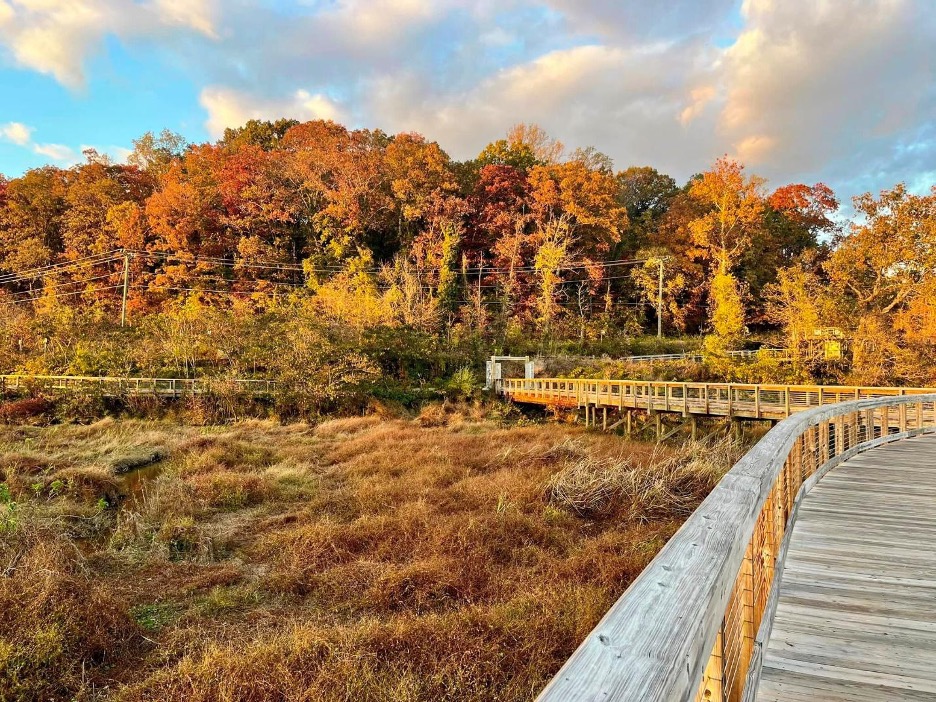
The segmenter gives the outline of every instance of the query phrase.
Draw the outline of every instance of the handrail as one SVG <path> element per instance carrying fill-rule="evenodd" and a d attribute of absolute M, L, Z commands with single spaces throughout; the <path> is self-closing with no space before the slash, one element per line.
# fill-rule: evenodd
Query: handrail
<path fill-rule="evenodd" d="M 572 407 L 592 405 L 617 409 L 642 409 L 652 411 L 678 411 L 689 414 L 705 414 L 760 419 L 779 419 L 809 408 L 851 400 L 879 397 L 936 393 L 936 388 L 919 388 L 722 383 L 663 381 L 553 378 L 504 379 L 500 391 L 507 397 L 519 402 Z"/>
<path fill-rule="evenodd" d="M 563 358 L 573 358 L 579 361 L 632 362 L 681 361 L 702 362 L 705 356 L 700 352 L 686 352 L 635 355 L 618 357 L 606 356 L 583 356 L 579 355 L 573 356 L 537 356 L 536 360 Z M 752 358 L 763 357 L 783 359 L 787 359 L 793 354 L 790 348 L 762 347 L 754 350 L 734 350 L 725 352 L 727 356 L 734 358 Z"/>
<path fill-rule="evenodd" d="M 153 393 L 158 394 L 175 395 L 180 393 L 197 394 L 217 383 L 232 383 L 257 393 L 273 393 L 277 382 L 265 379 L 233 379 L 205 377 L 201 378 L 124 377 L 116 376 L 87 376 L 8 374 L 0 376 L 0 390 L 9 389 L 17 389 L 35 384 L 46 386 L 54 390 L 65 390 L 91 386 L 105 387 L 116 385 L 120 390 L 133 394 Z"/>
<path fill-rule="evenodd" d="M 591 632 L 537 699 L 541 702 L 565 702 L 573 700 L 631 701 L 752 700 L 759 678 L 761 650 L 767 641 L 778 589 L 775 583 L 782 569 L 785 546 L 801 498 L 832 466 L 881 443 L 936 430 L 936 393 L 844 402 L 801 411 L 778 423 L 727 474 Z"/>

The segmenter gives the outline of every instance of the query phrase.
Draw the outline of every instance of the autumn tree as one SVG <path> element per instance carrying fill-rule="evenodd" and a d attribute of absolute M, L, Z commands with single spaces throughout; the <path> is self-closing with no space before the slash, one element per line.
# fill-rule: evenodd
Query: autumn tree
<path fill-rule="evenodd" d="M 255 146 L 267 151 L 272 151 L 278 149 L 286 133 L 292 128 L 300 124 L 297 120 L 283 118 L 273 121 L 251 119 L 244 126 L 233 128 L 226 128 L 220 143 L 224 146 L 235 149 L 245 146 Z"/>
<path fill-rule="evenodd" d="M 153 248 L 171 256 L 157 262 L 158 271 L 150 284 L 150 293 L 172 299 L 197 287 L 208 290 L 219 289 L 218 281 L 208 281 L 207 276 L 218 276 L 216 264 L 208 262 L 208 258 L 225 258 L 232 260 L 236 251 L 237 239 L 225 224 L 224 199 L 219 186 L 219 178 L 224 156 L 223 151 L 215 146 L 204 145 L 190 148 L 181 160 L 173 161 L 162 178 L 160 186 L 148 200 L 146 206 L 147 221 L 153 233 Z"/>
<path fill-rule="evenodd" d="M 519 150 L 524 149 L 532 153 L 539 165 L 554 165 L 560 163 L 563 159 L 565 148 L 561 142 L 549 136 L 547 132 L 538 125 L 531 123 L 519 123 L 512 126 L 508 131 L 506 139 L 511 148 Z"/>
<path fill-rule="evenodd" d="M 745 310 L 742 288 L 738 281 L 729 271 L 718 268 L 712 279 L 710 289 L 710 333 L 705 336 L 703 343 L 703 351 L 707 361 L 720 375 L 728 375 L 731 367 L 726 352 L 737 348 L 745 332 Z"/>
<path fill-rule="evenodd" d="M 531 146 L 523 143 L 512 143 L 505 139 L 501 139 L 487 145 L 480 153 L 475 160 L 476 164 L 481 168 L 488 166 L 508 166 L 523 171 L 527 170 L 537 164 L 538 160 Z"/>
<path fill-rule="evenodd" d="M 62 232 L 63 220 L 68 208 L 66 197 L 68 177 L 67 171 L 50 166 L 46 166 L 28 171 L 24 175 L 9 182 L 6 188 L 6 205 L 0 213 L 0 267 L 13 272 L 19 272 L 50 264 L 63 249 Z"/>
<path fill-rule="evenodd" d="M 926 305 L 922 302 L 933 289 L 934 272 L 936 268 L 936 188 L 927 195 L 913 195 L 901 184 L 877 197 L 867 194 L 854 198 L 854 207 L 861 218 L 851 225 L 849 232 L 839 238 L 826 267 L 831 283 L 831 291 L 837 298 L 842 318 L 851 320 L 854 331 L 854 366 L 859 378 L 866 381 L 889 378 L 894 382 L 913 373 L 916 365 L 930 361 L 921 355 L 906 357 L 892 349 L 906 347 L 908 330 L 913 338 L 918 338 L 914 333 L 915 321 L 926 318 Z"/>
<path fill-rule="evenodd" d="M 745 281 L 755 302 L 752 316 L 756 319 L 764 319 L 765 287 L 777 280 L 777 270 L 792 266 L 799 257 L 806 252 L 825 246 L 822 239 L 826 239 L 836 232 L 836 224 L 833 218 L 838 208 L 838 202 L 832 190 L 820 182 L 816 185 L 794 184 L 779 188 L 767 198 L 763 213 L 761 226 L 752 231 L 751 245 L 741 257 L 738 267 L 738 273 Z"/>
<path fill-rule="evenodd" d="M 711 311 L 710 324 L 712 333 L 707 341 L 707 349 L 713 353 L 736 346 L 745 327 L 745 314 L 740 283 L 732 270 L 751 243 L 753 232 L 760 226 L 764 205 L 761 189 L 763 180 L 755 176 L 745 177 L 742 164 L 722 157 L 716 163 L 713 169 L 694 179 L 689 186 L 689 195 L 706 209 L 704 214 L 690 222 L 688 226 L 694 240 L 708 259 L 714 260 L 716 267 L 711 281 L 709 294 Z"/>
<path fill-rule="evenodd" d="M 625 257 L 633 254 L 639 249 L 647 245 L 654 231 L 658 228 L 660 220 L 667 212 L 672 201 L 680 191 L 674 179 L 650 167 L 631 167 L 616 174 L 615 179 L 617 183 L 617 203 L 627 211 L 628 226 L 622 237 L 621 245 L 618 249 L 618 255 Z"/>
<path fill-rule="evenodd" d="M 446 200 L 456 197 L 458 186 L 448 155 L 434 142 L 428 142 L 419 134 L 403 134 L 395 136 L 387 146 L 384 157 L 386 173 L 396 205 L 397 217 L 397 240 L 392 242 L 396 247 L 409 246 L 418 228 L 432 224 L 433 219 L 443 214 L 446 208 Z"/>
<path fill-rule="evenodd" d="M 535 256 L 534 265 L 538 280 L 539 290 L 537 301 L 537 322 L 544 326 L 544 331 L 548 333 L 561 310 L 557 298 L 558 287 L 562 281 L 561 270 L 567 260 L 573 241 L 572 231 L 567 217 L 560 217 L 551 220 L 542 226 L 539 238 L 541 242 Z"/>
<path fill-rule="evenodd" d="M 760 224 L 764 206 L 764 200 L 761 190 L 764 180 L 756 176 L 745 177 L 742 164 L 727 158 L 718 159 L 713 168 L 692 181 L 688 193 L 709 211 L 688 225 L 695 241 L 717 264 L 719 271 L 726 272 L 732 268 L 751 243 L 752 233 Z"/>
<path fill-rule="evenodd" d="M 90 254 L 99 254 L 119 248 L 119 244 L 108 222 L 108 215 L 111 209 L 127 203 L 142 205 L 154 190 L 154 180 L 150 175 L 134 166 L 115 165 L 98 158 L 96 154 L 89 151 L 87 163 L 74 167 L 69 177 L 66 192 L 67 208 L 62 219 L 62 245 L 66 257 L 74 260 L 86 257 Z"/>
<path fill-rule="evenodd" d="M 339 263 L 346 257 L 354 255 L 359 246 L 364 245 L 374 250 L 386 231 L 396 223 L 394 202 L 384 166 L 385 150 L 391 139 L 381 131 L 357 130 L 351 132 L 331 121 L 316 121 L 300 124 L 290 129 L 282 139 L 283 147 L 289 154 L 289 174 L 297 189 L 302 207 L 301 220 L 309 224 L 309 248 L 322 264 Z"/>
<path fill-rule="evenodd" d="M 158 135 L 148 132 L 133 141 L 134 148 L 127 159 L 127 163 L 149 173 L 158 178 L 164 176 L 171 163 L 181 158 L 188 145 L 184 137 L 167 129 Z"/>

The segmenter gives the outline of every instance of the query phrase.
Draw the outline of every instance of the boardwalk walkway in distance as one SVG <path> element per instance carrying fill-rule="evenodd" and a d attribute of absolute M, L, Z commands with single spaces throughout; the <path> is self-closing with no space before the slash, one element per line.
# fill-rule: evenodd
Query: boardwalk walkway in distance
<path fill-rule="evenodd" d="M 908 700 L 936 700 L 936 435 L 927 435 L 884 446 L 851 458 L 828 473 L 803 499 L 793 530 L 780 584 L 778 606 L 765 653 L 757 702 Z"/>

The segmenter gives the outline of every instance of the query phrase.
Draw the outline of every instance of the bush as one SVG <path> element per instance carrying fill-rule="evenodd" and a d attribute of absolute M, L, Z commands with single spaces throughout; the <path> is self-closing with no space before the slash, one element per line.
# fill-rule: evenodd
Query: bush
<path fill-rule="evenodd" d="M 43 397 L 32 397 L 7 402 L 0 404 L 0 423 L 19 424 L 42 419 L 46 421 L 54 406 L 50 401 Z"/>
<path fill-rule="evenodd" d="M 469 367 L 462 367 L 455 372 L 448 381 L 446 385 L 448 396 L 455 400 L 468 400 L 479 394 L 479 384 L 474 371 Z"/>

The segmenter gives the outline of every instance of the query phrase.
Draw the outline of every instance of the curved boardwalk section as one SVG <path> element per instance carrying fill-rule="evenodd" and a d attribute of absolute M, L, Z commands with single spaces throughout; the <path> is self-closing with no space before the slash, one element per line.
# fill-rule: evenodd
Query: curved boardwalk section
<path fill-rule="evenodd" d="M 765 652 L 757 702 L 908 700 L 936 700 L 936 435 L 927 435 L 890 444 L 856 456 L 833 469 L 804 496 L 794 526 L 780 584 L 778 606 Z"/>

